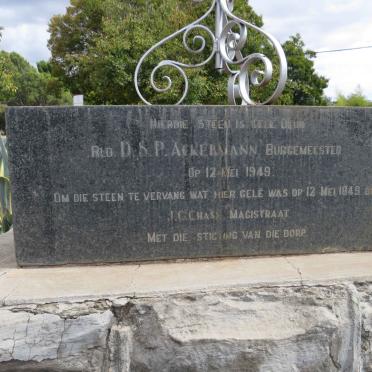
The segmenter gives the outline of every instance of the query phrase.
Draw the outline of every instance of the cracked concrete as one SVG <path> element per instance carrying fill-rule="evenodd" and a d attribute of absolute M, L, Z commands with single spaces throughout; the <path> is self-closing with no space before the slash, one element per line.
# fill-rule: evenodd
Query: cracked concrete
<path fill-rule="evenodd" d="M 294 263 L 290 261 L 287 257 L 284 257 L 284 258 L 289 265 L 295 270 L 296 270 L 299 276 L 299 277 L 301 284 L 302 286 L 303 284 L 303 278 L 301 270 L 297 267 L 296 267 Z"/>

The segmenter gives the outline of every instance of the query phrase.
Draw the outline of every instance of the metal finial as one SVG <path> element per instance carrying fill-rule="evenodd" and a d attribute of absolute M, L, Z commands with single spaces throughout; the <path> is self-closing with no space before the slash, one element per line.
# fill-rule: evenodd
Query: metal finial
<path fill-rule="evenodd" d="M 170 90 L 172 86 L 172 79 L 166 75 L 162 78 L 167 82 L 167 86 L 160 88 L 155 81 L 155 75 L 162 68 L 167 66 L 177 69 L 184 81 L 183 91 L 177 105 L 181 104 L 188 94 L 189 84 L 185 69 L 202 67 L 207 64 L 215 57 L 215 68 L 222 72 L 226 72 L 230 75 L 228 85 L 228 96 L 229 104 L 238 105 L 237 100 L 241 100 L 241 105 L 271 104 L 280 96 L 285 86 L 287 78 L 287 61 L 283 50 L 280 44 L 273 36 L 254 25 L 241 19 L 233 14 L 234 0 L 213 0 L 209 9 L 202 17 L 162 40 L 149 49 L 140 59 L 135 71 L 134 81 L 136 90 L 142 101 L 146 104 L 151 105 L 144 97 L 139 88 L 139 76 L 143 62 L 153 51 L 180 35 L 183 35 L 183 45 L 188 52 L 195 54 L 201 54 L 205 50 L 207 43 L 205 36 L 199 35 L 193 37 L 193 46 L 197 40 L 200 44 L 200 48 L 195 49 L 188 44 L 188 37 L 192 31 L 205 31 L 210 37 L 213 47 L 211 52 L 205 60 L 197 64 L 187 64 L 173 60 L 163 60 L 152 70 L 150 81 L 152 88 L 157 92 L 161 93 Z M 244 57 L 242 51 L 247 42 L 249 29 L 253 29 L 266 37 L 271 43 L 278 57 L 279 69 L 279 75 L 276 87 L 271 96 L 265 102 L 254 102 L 250 96 L 250 86 L 262 87 L 268 84 L 273 78 L 273 69 L 272 62 L 263 54 L 257 52 Z M 216 21 L 214 33 L 206 26 L 201 23 L 215 10 Z M 264 66 L 264 71 L 256 69 L 250 71 L 250 66 L 260 61 Z M 239 32 L 234 31 L 239 27 Z M 240 69 L 234 69 L 235 65 Z"/>

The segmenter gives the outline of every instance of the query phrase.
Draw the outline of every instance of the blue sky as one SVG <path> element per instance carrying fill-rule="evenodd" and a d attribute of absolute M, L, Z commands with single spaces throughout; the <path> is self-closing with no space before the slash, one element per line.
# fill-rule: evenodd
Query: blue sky
<path fill-rule="evenodd" d="M 258 13 L 264 17 L 265 24 L 264 28 L 283 42 L 291 35 L 300 32 L 307 46 L 315 51 L 372 45 L 372 0 L 311 0 L 304 2 L 297 0 L 251 0 L 250 3 Z M 68 0 L 0 0 L 0 23 L 5 29 L 1 49 L 17 51 L 34 64 L 41 59 L 48 59 L 50 55 L 47 46 L 48 35 L 47 28 L 50 17 L 55 14 L 63 13 L 69 2 Z M 330 54 L 320 54 L 315 62 L 317 71 L 330 79 L 330 85 L 326 93 L 330 96 L 335 96 L 337 92 L 350 93 L 359 85 L 367 96 L 372 100 L 372 49 Z"/>

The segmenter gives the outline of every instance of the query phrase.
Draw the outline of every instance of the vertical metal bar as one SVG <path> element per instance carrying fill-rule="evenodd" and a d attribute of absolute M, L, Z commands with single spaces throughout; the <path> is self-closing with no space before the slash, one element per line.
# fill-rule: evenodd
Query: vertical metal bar
<path fill-rule="evenodd" d="M 215 28 L 215 35 L 217 43 L 216 47 L 218 48 L 219 42 L 218 42 L 220 38 L 224 25 L 224 16 L 223 12 L 221 8 L 220 1 L 218 0 L 216 2 L 215 17 L 216 15 Z M 220 50 L 217 50 L 215 58 L 215 68 L 218 70 L 222 71 L 224 67 L 223 62 L 223 60 L 219 51 Z"/>

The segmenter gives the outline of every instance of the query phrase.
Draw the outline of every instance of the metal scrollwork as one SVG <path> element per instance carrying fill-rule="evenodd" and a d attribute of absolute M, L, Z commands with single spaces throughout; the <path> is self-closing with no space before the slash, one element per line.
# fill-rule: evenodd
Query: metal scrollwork
<path fill-rule="evenodd" d="M 148 50 L 140 59 L 135 71 L 134 81 L 136 90 L 142 101 L 146 104 L 151 105 L 143 96 L 139 87 L 139 77 L 142 65 L 146 58 L 155 50 L 176 37 L 182 35 L 184 48 L 190 53 L 202 55 L 206 49 L 207 43 L 206 37 L 202 35 L 201 31 L 207 34 L 212 44 L 211 53 L 202 62 L 195 64 L 188 64 L 172 60 L 164 60 L 157 64 L 152 71 L 150 78 L 151 87 L 158 93 L 163 93 L 169 91 L 173 84 L 172 79 L 167 75 L 162 75 L 162 80 L 167 83 L 161 88 L 156 81 L 156 76 L 164 67 L 173 68 L 180 74 L 184 81 L 183 91 L 181 97 L 176 104 L 181 104 L 187 96 L 189 89 L 189 81 L 185 69 L 202 67 L 215 58 L 215 66 L 217 70 L 224 71 L 230 75 L 228 83 L 228 99 L 230 104 L 254 105 L 259 104 L 271 104 L 280 96 L 285 86 L 287 78 L 287 61 L 283 50 L 280 44 L 273 36 L 254 25 L 241 19 L 233 14 L 234 0 L 213 0 L 211 5 L 207 12 L 200 18 L 164 39 Z M 269 58 L 260 53 L 254 53 L 244 56 L 243 49 L 248 43 L 250 29 L 263 35 L 270 42 L 278 57 L 278 75 L 276 87 L 270 97 L 263 102 L 256 102 L 250 97 L 251 87 L 265 87 L 273 78 L 273 65 Z M 214 34 L 207 26 L 201 24 L 214 10 L 216 18 Z M 263 67 L 263 71 L 256 68 L 257 64 Z M 198 32 L 197 36 L 189 37 Z"/>

